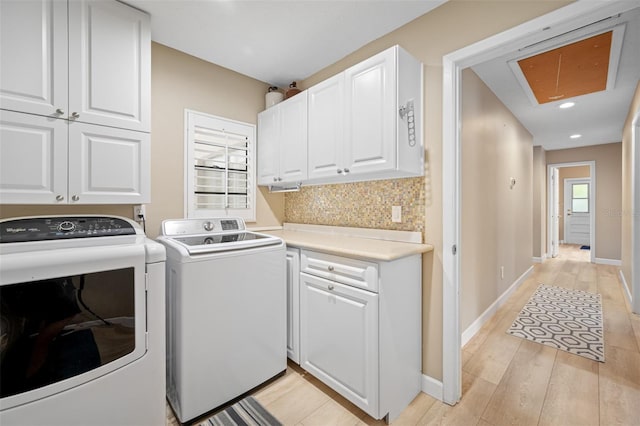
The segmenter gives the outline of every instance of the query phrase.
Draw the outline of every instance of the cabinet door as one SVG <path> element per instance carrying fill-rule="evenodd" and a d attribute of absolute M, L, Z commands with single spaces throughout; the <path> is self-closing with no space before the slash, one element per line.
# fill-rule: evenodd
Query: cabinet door
<path fill-rule="evenodd" d="M 345 163 L 345 167 L 352 173 L 360 173 L 382 171 L 395 168 L 396 162 L 395 118 L 397 113 L 396 100 L 396 49 L 388 49 L 350 68 L 345 71 L 346 99 L 346 130 L 348 142 Z"/>
<path fill-rule="evenodd" d="M 283 183 L 299 182 L 307 179 L 307 91 L 300 93 L 276 106 L 280 108 L 280 177 Z"/>
<path fill-rule="evenodd" d="M 258 127 L 257 132 L 258 136 L 257 145 L 257 181 L 259 185 L 270 185 L 277 184 L 279 175 L 279 121 L 280 113 L 276 105 L 258 114 Z"/>
<path fill-rule="evenodd" d="M 378 419 L 378 390 L 379 376 L 378 361 L 379 357 L 378 338 L 378 295 L 373 293 L 302 273 L 300 273 L 300 332 L 301 366 L 360 408 Z"/>
<path fill-rule="evenodd" d="M 150 190 L 150 138 L 148 133 L 70 122 L 69 127 L 69 190 L 70 204 L 129 204 L 148 203 Z"/>
<path fill-rule="evenodd" d="M 67 3 L 47 0 L 30 1 L 18 0 L 1 0 L 0 5 L 0 108 L 54 117 L 61 116 L 67 112 Z M 59 109 L 62 113 L 55 113 Z"/>
<path fill-rule="evenodd" d="M 64 120 L 7 111 L 0 111 L 0 203 L 15 204 L 46 204 L 67 203 L 67 122 Z"/>
<path fill-rule="evenodd" d="M 287 356 L 293 361 L 299 364 L 299 281 L 300 268 L 299 263 L 299 253 L 297 249 L 288 249 L 286 254 L 287 304 Z"/>
<path fill-rule="evenodd" d="M 69 2 L 69 113 L 78 115 L 76 121 L 150 132 L 150 27 L 148 15 L 116 1 L 83 0 Z"/>
<path fill-rule="evenodd" d="M 308 119 L 308 138 L 309 168 L 308 173 L 309 179 L 330 177 L 332 178 L 339 174 L 338 170 L 343 171 L 343 152 L 345 148 L 344 119 L 344 73 L 339 74 L 308 89 L 308 106 L 309 110 Z"/>

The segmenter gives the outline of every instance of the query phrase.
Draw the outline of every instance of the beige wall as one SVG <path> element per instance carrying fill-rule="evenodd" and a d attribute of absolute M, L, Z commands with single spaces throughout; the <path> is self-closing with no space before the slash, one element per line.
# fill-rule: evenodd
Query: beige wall
<path fill-rule="evenodd" d="M 546 246 L 547 242 L 546 231 L 547 205 L 546 188 L 546 151 L 540 146 L 533 147 L 533 249 L 532 256 L 538 258 L 542 258 L 546 257 Z"/>
<path fill-rule="evenodd" d="M 632 266 L 634 255 L 632 245 L 632 232 L 640 227 L 640 211 L 633 211 L 633 190 L 632 179 L 634 178 L 632 157 L 634 152 L 632 136 L 632 128 L 633 120 L 640 116 L 640 82 L 636 89 L 635 95 L 632 101 L 623 131 L 622 150 L 622 197 L 621 220 L 622 231 L 621 252 L 621 258 L 622 262 L 621 269 L 630 292 L 633 297 L 640 297 L 640 295 L 633 295 L 633 279 L 638 280 L 638 277 L 632 277 Z M 636 164 L 635 176 L 636 180 L 639 174 L 638 170 L 639 164 Z M 635 270 L 635 274 L 640 273 L 640 265 L 636 265 Z M 635 147 L 636 151 L 640 145 L 637 141 Z M 638 185 L 640 184 L 637 180 L 634 184 Z"/>
<path fill-rule="evenodd" d="M 425 241 L 434 245 L 435 251 L 423 259 L 423 373 L 437 379 L 442 377 L 442 194 L 442 57 L 449 53 L 525 22 L 570 3 L 572 1 L 521 1 L 451 0 L 434 10 L 369 44 L 301 82 L 300 87 L 307 88 L 397 43 L 424 63 L 424 111 L 426 178 Z"/>
<path fill-rule="evenodd" d="M 596 217 L 595 254 L 596 258 L 616 260 L 621 260 L 621 219 L 620 215 L 622 199 L 621 181 L 622 143 L 616 143 L 569 149 L 546 151 L 547 164 L 554 164 L 587 161 L 596 161 Z"/>
<path fill-rule="evenodd" d="M 533 137 L 472 70 L 467 69 L 462 72 L 462 154 L 461 167 L 462 171 L 461 268 L 461 330 L 465 330 L 488 308 L 524 273 L 531 267 L 533 232 Z M 516 185 L 511 186 L 511 178 L 516 179 Z M 500 276 L 504 267 L 504 278 Z"/>
<path fill-rule="evenodd" d="M 265 109 L 265 94 L 269 85 L 159 44 L 154 43 L 152 47 L 152 203 L 146 208 L 149 217 L 147 229 L 149 236 L 158 234 L 162 219 L 184 217 L 184 109 L 190 109 L 256 125 L 257 113 Z M 260 188 L 257 195 L 257 221 L 249 226 L 265 226 L 280 225 L 284 217 L 284 199 L 282 194 L 271 194 Z"/>
<path fill-rule="evenodd" d="M 566 213 L 564 198 L 564 187 L 565 179 L 576 178 L 588 178 L 590 175 L 590 166 L 576 166 L 574 167 L 566 167 L 558 169 L 559 189 L 559 202 L 558 200 L 560 214 L 559 227 L 559 240 L 564 240 L 564 220 L 566 217 Z"/>

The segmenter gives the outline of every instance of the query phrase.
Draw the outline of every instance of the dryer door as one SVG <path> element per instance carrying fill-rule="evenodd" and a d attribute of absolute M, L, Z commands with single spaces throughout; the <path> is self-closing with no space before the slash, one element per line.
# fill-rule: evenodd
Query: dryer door
<path fill-rule="evenodd" d="M 0 358 L 0 409 L 6 409 L 61 392 L 106 374 L 143 356 L 146 350 L 145 276 L 144 247 L 132 245 L 3 254 L 0 258 L 2 270 L 0 285 L 0 327 L 1 335 Z"/>

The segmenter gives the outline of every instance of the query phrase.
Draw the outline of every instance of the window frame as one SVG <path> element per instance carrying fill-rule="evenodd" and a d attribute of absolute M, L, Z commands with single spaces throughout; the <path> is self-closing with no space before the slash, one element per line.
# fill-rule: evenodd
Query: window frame
<path fill-rule="evenodd" d="M 185 108 L 184 122 L 184 218 L 226 217 L 240 217 L 246 222 L 256 222 L 257 189 L 256 184 L 256 125 L 209 114 Z M 223 132 L 227 131 L 234 134 L 240 134 L 247 137 L 247 195 L 249 207 L 245 208 L 199 209 L 195 209 L 195 178 L 194 174 L 195 162 L 195 145 L 194 131 L 196 126 L 205 127 L 217 132 Z M 228 177 L 224 184 L 229 185 Z M 227 168 L 225 174 L 229 173 Z"/>

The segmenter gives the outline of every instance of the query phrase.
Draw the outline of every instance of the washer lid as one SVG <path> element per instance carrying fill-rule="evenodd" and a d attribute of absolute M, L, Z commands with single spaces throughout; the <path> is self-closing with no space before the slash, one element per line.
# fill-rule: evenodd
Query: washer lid
<path fill-rule="evenodd" d="M 180 237 L 165 238 L 183 246 L 191 255 L 245 249 L 282 243 L 279 238 L 262 234 L 245 231 L 243 232 L 223 233 L 196 235 Z"/>

